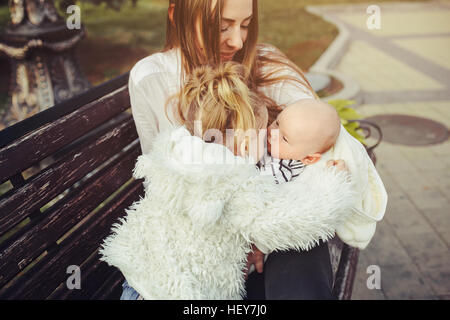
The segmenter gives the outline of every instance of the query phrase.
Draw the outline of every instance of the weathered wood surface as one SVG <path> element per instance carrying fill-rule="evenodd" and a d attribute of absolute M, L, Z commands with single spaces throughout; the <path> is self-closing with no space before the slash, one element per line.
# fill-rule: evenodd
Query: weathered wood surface
<path fill-rule="evenodd" d="M 118 299 L 122 291 L 121 289 L 124 278 L 120 271 L 116 269 L 113 273 L 103 284 L 89 299 L 96 300 L 104 300 L 113 298 L 114 299 Z"/>
<path fill-rule="evenodd" d="M 350 300 L 351 298 L 353 286 L 358 260 L 359 250 L 351 247 L 347 245 L 343 245 L 342 250 L 340 254 L 340 261 L 339 266 L 336 271 L 334 278 L 333 295 L 336 299 L 343 300 Z"/>
<path fill-rule="evenodd" d="M 6 181 L 10 177 L 28 168 L 37 162 L 49 156 L 64 146 L 82 136 L 130 107 L 128 91 L 128 87 L 123 87 L 108 95 L 86 105 L 64 117 L 48 124 L 26 135 L 20 139 L 0 150 L 0 184 Z"/>
<path fill-rule="evenodd" d="M 143 194 L 142 180 L 132 180 L 132 170 L 141 151 L 135 126 L 131 114 L 125 111 L 130 107 L 127 83 L 128 76 L 124 75 L 106 84 L 93 89 L 68 102 L 63 103 L 0 132 L 0 183 L 9 180 L 14 187 L 0 197 L 0 299 L 55 299 L 118 298 L 123 278 L 119 271 L 100 261 L 98 253 L 99 245 L 109 232 L 112 224 L 125 214 L 125 210 Z M 69 290 L 64 282 L 69 276 L 66 271 L 69 264 L 82 267 L 82 290 Z M 44 159 L 51 160 L 47 167 L 25 180 L 21 172 L 38 164 Z M 41 212 L 41 208 L 51 201 L 52 205 Z"/>
<path fill-rule="evenodd" d="M 125 211 L 133 202 L 137 200 L 137 195 L 142 194 L 142 185 L 141 181 L 135 181 L 118 194 L 114 199 L 113 203 L 104 207 L 91 217 L 79 228 L 66 239 L 51 253 L 45 257 L 35 266 L 31 272 L 15 283 L 13 287 L 6 293 L 9 299 L 44 299 L 50 295 L 58 286 L 63 281 L 67 278 L 66 268 L 71 265 L 81 266 L 82 264 L 92 253 L 97 251 L 99 244 L 108 234 L 111 226 Z M 94 293 L 99 288 L 84 287 L 88 282 L 81 281 L 84 296 Z M 137 153 L 132 153 L 130 157 L 124 158 L 124 162 L 134 163 L 129 160 Z M 85 270 L 83 268 L 81 275 L 83 275 Z M 41 280 L 46 278 L 46 282 Z M 96 259 L 100 258 L 97 254 Z M 91 292 L 86 291 L 90 288 Z"/>
<path fill-rule="evenodd" d="M 81 283 L 82 285 L 81 290 L 69 290 L 64 280 L 58 287 L 47 299 L 72 300 L 89 299 L 105 282 L 113 273 L 116 269 L 108 266 L 107 263 L 100 261 L 98 251 L 97 249 L 80 267 L 82 271 L 81 276 Z"/>
<path fill-rule="evenodd" d="M 81 190 L 76 189 L 77 193 L 61 204 L 57 203 L 54 210 L 49 213 L 35 226 L 26 232 L 1 252 L 0 269 L 2 272 L 2 277 L 0 280 L 0 286 L 4 285 L 8 280 L 50 246 L 90 213 L 94 209 L 121 186 L 130 179 L 135 160 L 141 151 L 137 146 L 124 157 L 115 161 L 97 173 L 84 183 Z"/>
<path fill-rule="evenodd" d="M 117 115 L 130 107 L 128 91 L 128 87 L 125 86 L 103 97 L 84 106 L 68 115 L 61 118 L 27 134 L 21 138 L 6 146 L 0 150 L 0 184 L 4 182 L 14 175 L 26 169 L 55 152 L 69 143 L 73 141 Z"/>
<path fill-rule="evenodd" d="M 4 195 L 0 199 L 0 235 L 16 224 L 60 194 L 66 189 L 82 178 L 87 174 L 96 168 L 137 138 L 133 118 L 130 116 L 117 126 L 104 135 L 98 137 L 87 145 L 80 146 L 78 150 L 73 151 L 34 177 L 29 179 L 26 184 L 17 190 L 12 190 Z"/>

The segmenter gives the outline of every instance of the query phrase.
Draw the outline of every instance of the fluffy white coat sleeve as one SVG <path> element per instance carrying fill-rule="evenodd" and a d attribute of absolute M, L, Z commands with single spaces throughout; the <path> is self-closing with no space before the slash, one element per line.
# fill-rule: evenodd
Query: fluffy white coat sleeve
<path fill-rule="evenodd" d="M 317 245 L 320 239 L 325 241 L 333 237 L 336 230 L 349 215 L 354 204 L 355 195 L 351 185 L 351 181 L 346 172 L 339 172 L 334 168 L 326 168 L 322 166 L 310 166 L 295 180 L 285 184 L 276 185 L 270 182 L 270 177 L 262 176 L 253 178 L 243 185 L 242 189 L 236 191 L 228 204 L 233 207 L 232 211 L 238 213 L 231 217 L 233 223 L 248 240 L 253 243 L 264 253 L 277 250 L 284 250 L 292 248 L 304 250 L 308 250 Z"/>

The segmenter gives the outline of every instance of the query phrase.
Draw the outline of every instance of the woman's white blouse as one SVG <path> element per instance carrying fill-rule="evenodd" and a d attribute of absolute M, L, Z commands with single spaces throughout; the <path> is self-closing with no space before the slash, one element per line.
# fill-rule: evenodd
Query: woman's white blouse
<path fill-rule="evenodd" d="M 173 49 L 168 51 L 153 54 L 137 62 L 130 72 L 129 83 L 129 89 L 132 113 L 141 145 L 142 153 L 146 154 L 152 149 L 152 142 L 154 138 L 159 131 L 168 129 L 177 125 L 173 117 L 174 103 L 169 103 L 166 118 L 165 109 L 165 105 L 169 98 L 180 91 L 181 71 L 181 57 L 178 49 Z M 263 87 L 260 90 L 267 96 L 271 98 L 280 105 L 287 106 L 299 100 L 307 98 L 314 98 L 311 92 L 305 87 L 291 81 L 282 81 L 275 84 Z M 286 67 L 280 73 L 280 75 L 288 75 L 300 78 L 294 71 Z M 267 47 L 266 51 L 275 50 L 270 47 Z"/>

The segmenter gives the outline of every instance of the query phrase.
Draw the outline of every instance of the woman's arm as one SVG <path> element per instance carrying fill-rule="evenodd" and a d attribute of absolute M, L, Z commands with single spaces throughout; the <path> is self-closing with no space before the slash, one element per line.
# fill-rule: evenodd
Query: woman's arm
<path fill-rule="evenodd" d="M 143 88 L 143 82 L 136 84 L 130 76 L 129 83 L 129 89 L 131 108 L 134 121 L 139 138 L 142 151 L 142 154 L 146 154 L 150 152 L 153 140 L 158 132 L 158 119 L 154 112 L 152 104 L 151 95 L 152 92 L 156 95 L 154 100 L 158 101 L 158 97 L 162 94 L 158 94 L 157 90 L 153 90 L 150 92 L 145 92 Z M 147 81 L 152 79 L 144 79 Z"/>
<path fill-rule="evenodd" d="M 144 58 L 137 62 L 131 70 L 128 84 L 130 96 L 131 108 L 139 137 L 143 154 L 148 154 L 152 148 L 153 141 L 157 133 L 173 126 L 173 113 L 169 111 L 166 117 L 165 106 L 170 97 L 179 91 L 180 79 L 180 75 L 174 67 L 177 65 L 177 57 L 173 54 L 168 52 L 166 53 L 156 53 Z"/>

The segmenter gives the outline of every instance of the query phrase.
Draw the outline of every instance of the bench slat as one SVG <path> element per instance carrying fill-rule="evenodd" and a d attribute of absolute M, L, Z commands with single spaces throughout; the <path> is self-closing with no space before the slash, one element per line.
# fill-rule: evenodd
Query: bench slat
<path fill-rule="evenodd" d="M 97 291 L 97 292 L 88 299 L 93 300 L 102 300 L 115 299 L 119 299 L 121 291 L 120 286 L 123 282 L 124 278 L 120 271 L 117 269 L 113 273 L 103 284 Z"/>
<path fill-rule="evenodd" d="M 359 249 L 351 247 L 345 244 L 343 244 L 340 262 L 339 263 L 339 267 L 336 273 L 335 278 L 333 289 L 332 293 L 335 298 L 341 300 L 350 300 L 351 298 L 356 272 L 357 265 L 358 263 Z"/>
<path fill-rule="evenodd" d="M 87 220 L 74 232 L 58 246 L 55 254 L 50 254 L 42 259 L 38 264 L 31 269 L 23 279 L 19 279 L 5 294 L 9 299 L 44 299 L 50 295 L 60 283 L 70 276 L 65 272 L 69 265 L 76 265 L 80 266 L 93 252 L 98 250 L 99 244 L 109 233 L 112 224 L 117 221 L 118 217 L 123 216 L 126 210 L 136 199 L 139 194 L 142 194 L 143 189 L 141 181 L 135 180 L 118 194 L 113 201 L 113 204 L 109 204 L 97 212 Z M 81 282 L 82 291 L 84 288 L 84 282 Z M 81 269 L 81 276 L 85 270 Z M 96 289 L 92 288 L 91 293 Z M 45 283 L 41 279 L 46 279 Z M 96 255 L 97 260 L 100 257 Z M 85 291 L 82 295 L 86 295 Z"/>
<path fill-rule="evenodd" d="M 103 136 L 99 137 L 88 145 L 84 144 L 72 152 L 68 154 L 37 175 L 29 179 L 26 184 L 17 190 L 14 189 L 4 195 L 0 200 L 0 235 L 35 211 L 38 210 L 69 187 L 117 153 L 132 142 L 137 139 L 137 135 L 134 123 L 132 117 L 128 116 L 122 123 Z"/>
<path fill-rule="evenodd" d="M 71 300 L 76 300 L 85 299 L 95 293 L 110 276 L 114 272 L 116 268 L 108 266 L 108 264 L 99 260 L 98 249 L 92 256 L 80 266 L 81 272 L 81 282 L 82 286 L 81 290 L 69 290 L 67 287 L 65 282 L 61 283 L 57 290 L 56 290 L 46 299 Z"/>
<path fill-rule="evenodd" d="M 86 216 L 132 177 L 132 171 L 137 157 L 141 151 L 137 143 L 132 150 L 124 152 L 125 156 L 117 159 L 91 177 L 78 189 L 74 190 L 75 195 L 56 204 L 54 209 L 38 224 L 29 230 L 25 232 L 22 236 L 1 252 L 0 269 L 1 274 L 0 285 L 1 286 L 15 275 L 27 265 L 35 258 L 55 242 Z"/>
<path fill-rule="evenodd" d="M 124 86 L 111 93 L 92 102 L 65 116 L 53 122 L 49 123 L 6 146 L 0 150 L 0 184 L 4 182 L 14 175 L 28 168 L 36 163 L 52 154 L 69 143 L 84 135 L 91 130 L 96 128 L 102 124 L 130 107 L 128 87 Z"/>

